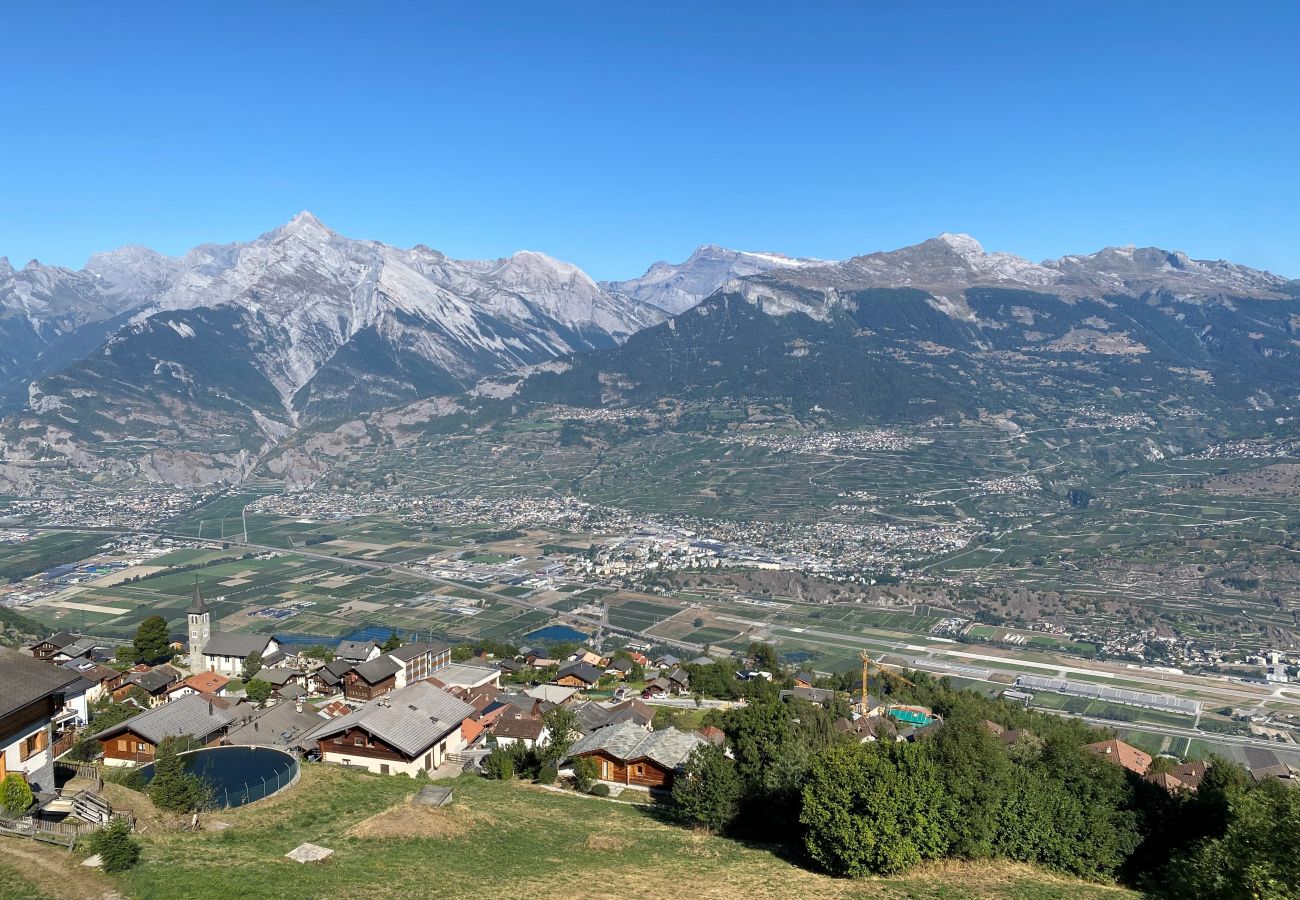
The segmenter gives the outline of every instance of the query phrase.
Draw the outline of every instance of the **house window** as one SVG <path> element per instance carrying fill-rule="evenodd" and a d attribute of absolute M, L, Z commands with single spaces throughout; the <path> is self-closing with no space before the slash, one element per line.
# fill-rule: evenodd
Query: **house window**
<path fill-rule="evenodd" d="M 43 729 L 23 740 L 20 749 L 20 758 L 24 761 L 45 749 L 48 744 L 48 733 Z"/>
<path fill-rule="evenodd" d="M 136 747 L 136 752 L 141 753 L 146 752 L 147 748 L 147 744 L 143 742 L 137 742 Z"/>
<path fill-rule="evenodd" d="M 353 742 L 355 746 L 360 747 L 364 747 L 366 742 L 364 737 L 359 735 L 355 737 Z"/>
<path fill-rule="evenodd" d="M 644 765 L 638 764 L 633 767 L 633 773 L 634 777 L 644 777 Z"/>

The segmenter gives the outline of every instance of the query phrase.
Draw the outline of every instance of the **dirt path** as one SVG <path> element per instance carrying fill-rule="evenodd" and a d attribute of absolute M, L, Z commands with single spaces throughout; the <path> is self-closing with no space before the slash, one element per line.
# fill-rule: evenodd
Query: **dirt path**
<path fill-rule="evenodd" d="M 123 900 L 121 896 L 103 874 L 93 869 L 80 866 L 78 857 L 66 851 L 21 838 L 5 837 L 0 839 L 0 861 L 10 863 L 13 869 L 30 880 L 34 889 L 57 900 Z"/>

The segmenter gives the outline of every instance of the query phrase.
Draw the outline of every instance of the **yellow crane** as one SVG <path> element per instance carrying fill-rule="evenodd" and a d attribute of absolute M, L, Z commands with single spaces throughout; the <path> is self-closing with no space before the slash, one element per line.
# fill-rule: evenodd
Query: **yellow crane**
<path fill-rule="evenodd" d="M 885 668 L 872 660 L 865 649 L 859 653 L 862 664 L 861 713 L 865 716 L 868 712 L 868 678 L 871 671 L 878 673 L 894 683 L 912 686 L 915 684 L 905 677 Z"/>

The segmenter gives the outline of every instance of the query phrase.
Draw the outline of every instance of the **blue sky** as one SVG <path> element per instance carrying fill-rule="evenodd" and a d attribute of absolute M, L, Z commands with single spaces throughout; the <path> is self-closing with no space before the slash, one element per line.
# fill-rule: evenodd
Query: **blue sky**
<path fill-rule="evenodd" d="M 0 255 L 80 267 L 90 252 L 136 242 L 177 254 L 195 243 L 251 238 L 306 208 L 346 235 L 436 247 L 455 256 L 490 257 L 529 247 L 577 262 L 596 277 L 634 276 L 656 259 L 680 260 L 701 242 L 835 258 L 912 243 L 945 230 L 970 232 L 986 245 L 1037 259 L 1124 243 L 1151 244 L 1300 275 L 1300 3 L 1092 2 L 825 3 L 607 2 L 462 4 L 260 3 L 13 4 L 6 12 L 0 79 L 5 118 L 0 140 Z"/>

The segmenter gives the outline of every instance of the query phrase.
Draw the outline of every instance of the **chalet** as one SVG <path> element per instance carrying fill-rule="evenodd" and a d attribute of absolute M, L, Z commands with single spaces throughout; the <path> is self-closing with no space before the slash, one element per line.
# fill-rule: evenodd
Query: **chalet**
<path fill-rule="evenodd" d="M 241 677 L 244 665 L 248 658 L 254 654 L 260 655 L 263 665 L 272 666 L 284 657 L 279 644 L 271 635 L 227 632 L 218 631 L 211 634 L 201 648 L 202 662 L 201 671 L 210 671 L 232 678 Z"/>
<path fill-rule="evenodd" d="M 491 732 L 496 742 L 500 746 L 519 744 L 531 749 L 545 742 L 549 733 L 542 719 L 531 716 L 516 716 L 497 719 Z"/>
<path fill-rule="evenodd" d="M 148 706 L 158 706 L 167 702 L 169 689 L 179 681 L 179 672 L 167 665 L 153 668 L 144 668 L 140 670 L 133 670 L 127 673 L 113 694 L 114 700 L 121 702 L 142 692 L 149 697 Z"/>
<path fill-rule="evenodd" d="M 193 674 L 183 682 L 197 693 L 222 695 L 231 680 L 225 676 L 212 672 Z"/>
<path fill-rule="evenodd" d="M 853 737 L 860 743 L 870 743 L 878 741 L 895 741 L 899 739 L 898 729 L 893 720 L 883 716 L 862 716 L 856 719 L 840 718 L 832 724 L 836 732 Z"/>
<path fill-rule="evenodd" d="M 700 735 L 669 728 L 657 731 L 650 731 L 630 721 L 601 728 L 578 740 L 570 750 L 569 758 L 591 758 L 596 760 L 599 780 L 625 785 L 656 789 L 670 789 L 674 777 L 695 748 L 707 743 Z"/>
<path fill-rule="evenodd" d="M 795 699 L 801 700 L 820 705 L 827 706 L 835 700 L 836 694 L 834 690 L 802 686 L 798 686 L 797 680 L 795 688 L 779 691 L 779 698 L 784 701 Z"/>
<path fill-rule="evenodd" d="M 27 655 L 0 649 L 0 780 L 10 773 L 21 773 L 35 792 L 53 792 L 55 788 L 53 766 L 56 722 L 65 715 L 68 698 L 77 694 L 88 683 L 74 672 Z"/>
<path fill-rule="evenodd" d="M 65 647 L 73 645 L 78 639 L 75 635 L 65 631 L 60 631 L 27 645 L 23 648 L 34 658 L 43 661 L 50 661 Z"/>
<path fill-rule="evenodd" d="M 592 650 L 585 648 L 570 658 L 574 661 L 586 663 L 593 666 L 603 668 L 608 662 L 607 658 Z"/>
<path fill-rule="evenodd" d="M 624 658 L 619 658 L 611 661 L 605 669 L 605 674 L 613 675 L 621 679 L 627 678 L 633 667 L 631 660 Z"/>
<path fill-rule="evenodd" d="M 1084 749 L 1109 761 L 1139 775 L 1145 774 L 1152 761 L 1152 756 L 1118 739 L 1112 739 L 1105 741 L 1085 745 Z"/>
<path fill-rule="evenodd" d="M 681 661 L 677 657 L 666 654 L 657 658 L 653 663 L 661 669 L 670 669 L 679 665 Z"/>
<path fill-rule="evenodd" d="M 311 687 L 315 692 L 328 696 L 336 695 L 342 692 L 345 678 L 348 672 L 352 670 L 354 664 L 344 659 L 336 659 L 318 669 L 313 675 Z"/>
<path fill-rule="evenodd" d="M 815 677 L 810 673 L 805 671 L 799 671 L 793 677 L 793 686 L 796 688 L 813 688 Z"/>
<path fill-rule="evenodd" d="M 335 651 L 335 660 L 344 660 L 352 664 L 356 665 L 373 660 L 383 654 L 380 647 L 375 641 L 364 641 L 342 640 Z"/>
<path fill-rule="evenodd" d="M 290 668 L 277 666 L 270 668 L 264 668 L 258 671 L 254 677 L 267 683 L 276 689 L 281 689 L 290 684 L 301 684 L 305 682 L 306 677 L 303 672 Z"/>
<path fill-rule="evenodd" d="M 397 687 L 404 687 L 409 684 L 428 678 L 438 671 L 451 665 L 451 645 L 442 643 L 418 642 L 404 645 L 388 653 L 387 657 L 400 665 L 401 669 L 397 674 Z"/>
<path fill-rule="evenodd" d="M 526 664 L 522 661 L 514 659 L 504 659 L 497 662 L 497 666 L 503 673 L 514 674 L 522 671 L 526 668 Z"/>
<path fill-rule="evenodd" d="M 689 676 L 685 669 L 678 667 L 673 667 L 663 676 L 673 687 L 672 693 L 682 693 L 689 690 Z"/>
<path fill-rule="evenodd" d="M 578 719 L 579 732 L 585 735 L 607 726 L 629 721 L 648 728 L 653 720 L 653 710 L 638 698 L 610 705 L 606 705 L 592 700 L 574 706 L 573 710 Z"/>
<path fill-rule="evenodd" d="M 73 672 L 95 685 L 87 694 L 87 701 L 93 703 L 111 694 L 114 689 L 119 686 L 124 679 L 124 674 L 110 667 L 85 658 L 79 658 L 62 663 L 63 668 Z"/>
<path fill-rule="evenodd" d="M 552 683 L 558 685 L 582 689 L 592 687 L 598 683 L 603 674 L 602 670 L 587 662 L 580 661 L 568 664 L 560 669 Z"/>
<path fill-rule="evenodd" d="M 343 690 L 345 699 L 352 702 L 366 702 L 397 689 L 397 675 L 402 669 L 401 665 L 387 656 L 381 656 L 356 666 L 346 673 L 343 680 Z"/>
<path fill-rule="evenodd" d="M 1208 768 L 1208 764 L 1200 759 L 1175 765 L 1167 771 L 1158 773 L 1149 771 L 1142 777 L 1147 781 L 1163 788 L 1170 793 L 1195 793 L 1199 786 Z"/>
<path fill-rule="evenodd" d="M 431 771 L 441 765 L 448 755 L 464 750 L 463 722 L 474 715 L 473 707 L 456 697 L 426 682 L 416 682 L 370 702 L 350 713 L 330 721 L 314 735 L 323 761 L 364 768 L 380 774 L 416 774 L 422 770 Z"/>
<path fill-rule="evenodd" d="M 236 717 L 233 713 L 198 695 L 183 697 L 156 708 L 148 710 L 96 734 L 95 739 L 99 741 L 104 755 L 104 764 L 110 766 L 128 766 L 149 763 L 154 759 L 158 745 L 164 738 L 188 735 L 201 744 L 210 745 L 219 743 Z"/>

